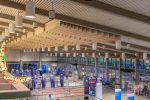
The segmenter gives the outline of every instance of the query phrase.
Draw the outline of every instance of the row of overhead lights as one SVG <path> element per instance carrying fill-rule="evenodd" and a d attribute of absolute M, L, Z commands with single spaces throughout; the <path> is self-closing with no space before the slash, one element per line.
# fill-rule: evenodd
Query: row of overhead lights
<path fill-rule="evenodd" d="M 0 42 L 2 42 L 5 38 L 10 37 L 10 33 L 13 34 L 15 34 L 15 27 L 18 28 L 22 28 L 23 26 L 23 18 L 19 13 L 18 11 L 18 13 L 15 17 L 15 24 L 11 22 L 10 24 L 9 22 L 9 27 L 5 29 L 5 30 L 2 34 L 1 36 L 0 34 Z M 29 0 L 26 4 L 26 8 L 25 15 L 26 18 L 35 19 L 36 18 L 35 13 L 35 3 L 33 1 Z M 55 10 L 54 12 L 53 7 L 49 12 L 49 17 L 50 19 L 54 19 L 55 17 Z M 37 23 L 35 22 L 33 22 L 33 28 L 37 27 Z"/>

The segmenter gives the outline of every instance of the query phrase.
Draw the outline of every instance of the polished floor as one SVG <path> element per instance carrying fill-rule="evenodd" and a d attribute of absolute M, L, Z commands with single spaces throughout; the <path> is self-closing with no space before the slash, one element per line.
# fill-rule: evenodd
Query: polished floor
<path fill-rule="evenodd" d="M 65 87 L 62 88 L 60 87 L 53 89 L 48 86 L 46 89 L 37 89 L 33 91 L 32 92 L 32 100 L 49 100 L 49 94 L 50 94 L 54 97 L 60 100 L 84 100 L 84 94 L 83 90 L 84 92 L 82 81 L 77 79 L 78 78 L 72 78 L 68 80 L 67 79 Z M 115 100 L 114 97 L 114 89 L 107 87 L 103 87 L 103 96 L 102 100 Z M 137 97 L 136 95 L 135 100 L 150 100 L 148 97 L 138 96 Z M 123 92 L 122 95 L 122 100 L 127 100 L 127 97 L 126 92 Z M 90 100 L 92 100 L 91 98 Z M 95 98 L 94 100 L 96 100 Z"/>

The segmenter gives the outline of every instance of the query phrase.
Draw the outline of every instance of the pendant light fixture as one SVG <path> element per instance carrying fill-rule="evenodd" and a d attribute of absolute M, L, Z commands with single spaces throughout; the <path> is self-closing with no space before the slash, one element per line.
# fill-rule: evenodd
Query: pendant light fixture
<path fill-rule="evenodd" d="M 92 58 L 95 58 L 95 53 L 92 53 Z"/>
<path fill-rule="evenodd" d="M 55 47 L 54 51 L 58 51 L 58 47 Z"/>
<path fill-rule="evenodd" d="M 35 48 L 33 48 L 33 52 L 35 52 Z"/>
<path fill-rule="evenodd" d="M 5 34 L 6 33 L 2 32 L 2 40 L 6 39 L 5 38 Z"/>
<path fill-rule="evenodd" d="M 49 12 L 49 19 L 51 20 L 55 19 L 55 11 L 52 9 L 54 9 L 53 4 L 53 2 L 51 2 L 51 7 L 52 7 L 50 11 Z"/>
<path fill-rule="evenodd" d="M 38 26 L 38 24 L 35 20 L 33 23 L 33 28 L 37 28 Z"/>
<path fill-rule="evenodd" d="M 70 54 L 71 53 L 66 53 L 66 57 L 68 57 Z"/>
<path fill-rule="evenodd" d="M 92 50 L 97 50 L 97 43 L 93 43 L 92 46 Z"/>
<path fill-rule="evenodd" d="M 147 53 L 143 53 L 143 59 L 146 60 L 147 58 Z"/>
<path fill-rule="evenodd" d="M 107 48 L 103 45 L 102 48 L 103 49 Z"/>
<path fill-rule="evenodd" d="M 10 36 L 9 30 L 6 28 L 5 29 L 5 36 L 8 37 Z"/>
<path fill-rule="evenodd" d="M 115 51 L 114 56 L 117 56 L 117 53 Z"/>
<path fill-rule="evenodd" d="M 19 15 L 19 12 L 15 17 L 15 24 L 17 28 L 22 28 L 23 26 L 23 19 L 21 15 Z"/>
<path fill-rule="evenodd" d="M 0 36 L 0 42 L 2 42 L 3 41 L 2 36 L 1 34 Z"/>
<path fill-rule="evenodd" d="M 51 48 L 49 46 L 48 51 L 51 51 Z"/>
<path fill-rule="evenodd" d="M 117 39 L 116 42 L 116 49 L 121 49 L 121 39 Z"/>
<path fill-rule="evenodd" d="M 15 24 L 13 23 L 9 23 L 9 33 L 15 33 Z"/>
<path fill-rule="evenodd" d="M 65 45 L 64 47 L 64 51 L 68 51 L 68 46 Z"/>
<path fill-rule="evenodd" d="M 121 56 L 122 59 L 125 59 L 125 53 L 122 53 Z"/>
<path fill-rule="evenodd" d="M 63 55 L 63 53 L 60 53 L 61 58 Z"/>
<path fill-rule="evenodd" d="M 128 42 L 127 47 L 128 50 L 131 46 Z"/>
<path fill-rule="evenodd" d="M 82 57 L 85 57 L 85 53 L 82 53 Z"/>
<path fill-rule="evenodd" d="M 55 53 L 55 57 L 57 57 L 57 53 Z"/>
<path fill-rule="evenodd" d="M 138 55 L 138 53 L 135 53 L 136 58 Z"/>
<path fill-rule="evenodd" d="M 76 50 L 80 50 L 80 45 L 78 43 L 76 46 Z"/>
<path fill-rule="evenodd" d="M 40 48 L 37 48 L 37 52 L 41 51 L 40 50 Z"/>
<path fill-rule="evenodd" d="M 25 14 L 27 18 L 33 18 L 31 19 L 35 18 L 35 3 L 33 1 L 29 0 L 26 4 L 26 13 Z"/>
<path fill-rule="evenodd" d="M 73 57 L 76 57 L 76 53 L 73 53 Z"/>
<path fill-rule="evenodd" d="M 109 54 L 107 53 L 105 53 L 105 58 L 108 58 L 109 56 Z"/>
<path fill-rule="evenodd" d="M 42 52 L 46 51 L 45 50 L 45 48 L 42 48 Z"/>

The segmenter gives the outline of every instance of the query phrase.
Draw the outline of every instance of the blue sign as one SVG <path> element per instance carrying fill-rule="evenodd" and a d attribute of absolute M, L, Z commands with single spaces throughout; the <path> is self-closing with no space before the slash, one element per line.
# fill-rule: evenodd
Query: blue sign
<path fill-rule="evenodd" d="M 128 96 L 128 100 L 135 100 L 135 97 L 134 96 L 130 96 L 129 98 Z"/>
<path fill-rule="evenodd" d="M 46 73 L 46 64 L 42 64 L 42 73 Z"/>
<path fill-rule="evenodd" d="M 121 89 L 115 89 L 115 100 L 122 100 L 121 97 Z"/>

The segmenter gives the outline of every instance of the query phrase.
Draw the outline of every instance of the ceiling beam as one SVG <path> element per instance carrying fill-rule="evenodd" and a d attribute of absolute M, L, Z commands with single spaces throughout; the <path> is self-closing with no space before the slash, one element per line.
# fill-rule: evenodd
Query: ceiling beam
<path fill-rule="evenodd" d="M 150 24 L 150 17 L 148 16 L 133 12 L 134 11 L 131 11 L 121 8 L 108 4 L 102 2 L 97 0 L 93 0 L 89 2 L 90 1 L 82 0 L 72 0 L 72 1 L 80 3 L 86 5 L 99 9 L 107 11 L 113 13 L 123 16 L 136 20 L 144 22 Z"/>
<path fill-rule="evenodd" d="M 15 16 L 12 16 L 7 14 L 1 13 L 0 16 L 0 18 L 3 18 L 9 20 L 15 21 Z M 28 20 L 23 18 L 23 23 L 33 25 L 33 21 L 32 20 Z M 38 26 L 43 27 L 44 27 L 44 24 L 37 22 Z M 0 0 L 0 2 L 1 2 L 1 1 Z"/>
<path fill-rule="evenodd" d="M 142 36 L 143 35 L 138 35 L 138 34 L 125 31 L 118 29 L 117 29 L 110 27 L 98 24 L 97 24 L 83 20 L 74 18 L 67 16 L 59 14 L 56 14 L 56 19 L 63 20 L 69 22 L 70 22 L 81 25 L 86 26 L 97 29 L 99 29 L 110 32 L 115 33 L 119 35 L 122 35 L 138 39 L 150 42 L 150 37 Z M 1 5 L 13 8 L 20 10 L 26 11 L 25 10 L 25 5 L 23 4 L 18 3 L 8 0 L 0 0 L 0 5 Z M 108 9 L 112 11 L 112 9 L 109 9 L 112 7 L 108 8 L 107 8 L 106 4 L 101 4 L 103 3 L 94 0 L 94 1 L 89 2 L 82 0 L 73 0 L 73 1 L 84 4 L 91 6 L 96 6 L 98 8 L 99 6 L 99 9 L 106 8 L 104 9 Z M 46 16 L 48 17 L 49 15 L 49 11 L 44 10 L 42 9 L 36 8 L 36 14 L 37 14 L 41 15 Z M 139 18 L 144 21 L 145 20 L 150 23 L 150 19 L 149 17 L 147 18 L 146 16 L 146 18 L 137 17 L 138 15 L 135 16 L 132 12 L 131 14 L 127 13 L 127 14 L 124 15 L 127 15 L 132 16 L 132 13 L 135 17 Z M 113 10 L 114 12 L 115 14 L 115 12 L 118 13 L 117 7 L 116 9 L 114 6 Z M 125 13 L 125 10 L 121 9 L 123 10 L 119 11 L 119 12 L 123 11 Z M 114 9 L 115 9 L 117 10 L 116 12 Z M 101 5 L 103 6 L 100 6 Z"/>
<path fill-rule="evenodd" d="M 9 23 L 1 21 L 0 20 L 0 25 L 4 26 L 9 27 Z M 34 29 L 32 28 L 26 27 L 24 26 L 20 29 L 24 29 L 23 28 L 28 30 L 29 31 L 34 31 Z"/>

